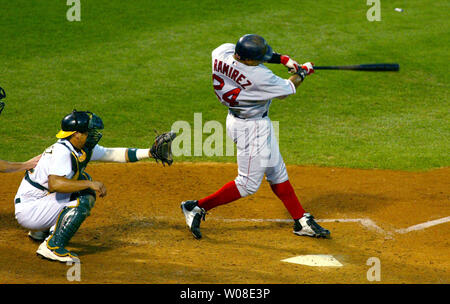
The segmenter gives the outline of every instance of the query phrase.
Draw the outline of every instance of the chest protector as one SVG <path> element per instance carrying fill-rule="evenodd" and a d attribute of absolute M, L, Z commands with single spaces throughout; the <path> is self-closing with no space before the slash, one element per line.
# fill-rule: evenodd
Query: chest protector
<path fill-rule="evenodd" d="M 88 164 L 91 158 L 93 153 L 93 149 L 84 148 L 81 150 L 82 154 L 81 156 L 77 156 L 69 147 L 66 143 L 62 142 L 58 143 L 63 145 L 69 149 L 71 153 L 72 170 L 74 174 L 72 178 L 73 179 L 77 180 L 84 179 L 83 176 L 84 171 Z"/>

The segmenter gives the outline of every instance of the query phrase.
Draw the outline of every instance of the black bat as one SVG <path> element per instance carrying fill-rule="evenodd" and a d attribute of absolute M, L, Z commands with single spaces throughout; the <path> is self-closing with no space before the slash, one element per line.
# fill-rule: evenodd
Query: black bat
<path fill-rule="evenodd" d="M 364 64 L 354 65 L 332 66 L 314 66 L 314 70 L 345 70 L 366 71 L 374 71 L 378 72 L 395 71 L 393 72 L 399 71 L 399 64 L 395 63 L 378 63 L 376 64 Z"/>

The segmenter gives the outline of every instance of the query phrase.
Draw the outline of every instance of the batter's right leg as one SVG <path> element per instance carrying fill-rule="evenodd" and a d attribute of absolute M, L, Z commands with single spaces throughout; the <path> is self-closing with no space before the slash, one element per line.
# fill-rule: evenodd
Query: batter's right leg
<path fill-rule="evenodd" d="M 231 181 L 226 184 L 216 192 L 202 199 L 198 200 L 182 201 L 181 206 L 182 211 L 184 214 L 186 219 L 186 223 L 191 231 L 193 235 L 197 240 L 203 237 L 200 231 L 200 227 L 201 219 L 205 220 L 206 211 L 207 211 L 220 205 L 226 204 L 241 198 L 241 195 L 239 191 L 236 186 L 235 181 Z"/>
<path fill-rule="evenodd" d="M 200 227 L 201 219 L 205 220 L 206 211 L 207 211 L 220 205 L 226 204 L 241 198 L 241 195 L 235 184 L 235 181 L 231 181 L 216 192 L 202 199 L 198 200 L 183 201 L 181 204 L 181 208 L 184 215 L 186 219 L 186 223 L 191 231 L 193 235 L 196 239 L 202 238 Z"/>
<path fill-rule="evenodd" d="M 197 201 L 198 200 L 185 201 L 181 203 L 181 209 L 185 216 L 187 225 L 195 238 L 200 239 L 202 236 L 200 232 L 200 219 L 204 219 L 206 212 L 218 206 L 230 203 L 241 198 L 255 193 L 259 188 L 265 173 L 266 168 L 262 167 L 261 155 L 261 151 L 264 147 L 266 142 L 266 138 L 268 134 L 267 129 L 268 121 L 244 121 L 238 120 L 229 115 L 227 118 L 227 133 L 233 140 L 237 146 L 238 175 L 235 180 L 228 182 L 224 186 L 214 193 Z M 258 138 L 262 139 L 262 144 L 256 140 Z"/>
<path fill-rule="evenodd" d="M 198 200 L 189 200 L 181 202 L 181 209 L 186 219 L 186 223 L 194 237 L 197 239 L 201 239 L 202 235 L 200 231 L 200 224 L 201 220 L 205 218 L 206 212 L 203 208 L 198 207 Z"/>

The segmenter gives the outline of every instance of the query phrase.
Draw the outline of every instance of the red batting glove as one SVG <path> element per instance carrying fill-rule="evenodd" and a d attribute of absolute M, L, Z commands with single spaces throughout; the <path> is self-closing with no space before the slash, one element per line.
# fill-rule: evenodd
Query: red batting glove
<path fill-rule="evenodd" d="M 309 75 L 313 73 L 314 73 L 314 64 L 311 62 L 307 62 L 305 63 L 300 67 L 303 69 L 307 71 L 307 75 Z"/>
<path fill-rule="evenodd" d="M 300 66 L 297 62 L 286 55 L 282 55 L 280 56 L 281 60 L 281 63 L 287 67 L 290 74 L 291 73 L 295 73 L 299 70 Z"/>

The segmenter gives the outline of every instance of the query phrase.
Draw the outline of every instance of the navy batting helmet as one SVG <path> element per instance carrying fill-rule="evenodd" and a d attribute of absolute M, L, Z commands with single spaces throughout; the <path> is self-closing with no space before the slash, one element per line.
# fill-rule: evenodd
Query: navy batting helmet
<path fill-rule="evenodd" d="M 238 54 L 241 59 L 246 60 L 250 60 L 267 61 L 271 59 L 273 54 L 273 50 L 267 43 L 264 38 L 258 35 L 252 34 L 246 34 L 239 39 L 235 47 L 235 53 Z"/>

